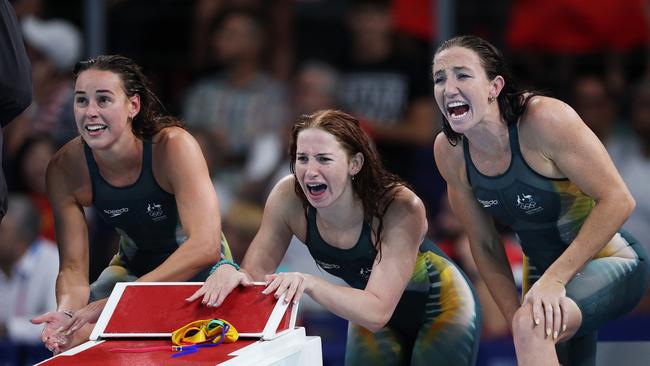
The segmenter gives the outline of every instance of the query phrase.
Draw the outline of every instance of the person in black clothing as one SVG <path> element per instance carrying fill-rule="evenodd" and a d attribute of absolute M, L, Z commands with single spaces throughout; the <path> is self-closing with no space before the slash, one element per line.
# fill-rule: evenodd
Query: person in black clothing
<path fill-rule="evenodd" d="M 2 158 L 2 147 L 3 143 L 1 130 L 31 104 L 32 97 L 31 78 L 31 67 L 19 29 L 19 25 L 13 9 L 7 0 L 0 0 L 0 15 L 2 19 L 0 26 L 0 141 L 0 162 Z M 0 222 L 4 216 L 7 208 L 7 187 L 3 170 L 0 168 Z"/>

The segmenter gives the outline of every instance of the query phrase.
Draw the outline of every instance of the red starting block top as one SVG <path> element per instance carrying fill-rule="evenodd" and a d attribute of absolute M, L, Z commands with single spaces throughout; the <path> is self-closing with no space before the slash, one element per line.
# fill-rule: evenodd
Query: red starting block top
<path fill-rule="evenodd" d="M 200 287 L 201 283 L 156 283 L 134 282 L 117 284 L 90 338 L 92 340 L 111 338 L 140 337 L 170 337 L 173 331 L 193 321 L 214 318 L 221 318 L 231 323 L 237 330 L 241 337 L 250 337 L 272 339 L 279 333 L 295 326 L 297 306 L 291 306 L 291 311 L 287 311 L 288 305 L 270 295 L 262 294 L 263 285 L 256 285 L 248 287 L 236 287 L 220 307 L 210 307 L 205 305 L 198 299 L 191 303 L 185 300 Z"/>

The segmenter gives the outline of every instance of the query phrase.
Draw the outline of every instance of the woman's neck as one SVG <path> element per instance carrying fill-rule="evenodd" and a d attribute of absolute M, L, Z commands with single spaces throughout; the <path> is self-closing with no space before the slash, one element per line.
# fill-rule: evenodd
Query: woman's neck
<path fill-rule="evenodd" d="M 108 149 L 104 150 L 93 150 L 93 155 L 100 171 L 103 177 L 113 184 L 119 186 L 131 183 L 139 176 L 142 164 L 142 160 L 143 142 L 134 136 L 133 137 L 112 146 Z"/>
<path fill-rule="evenodd" d="M 468 140 L 473 149 L 484 154 L 492 155 L 501 151 L 509 150 L 509 139 L 508 126 L 506 122 L 501 116 L 502 115 L 498 114 L 494 116 L 489 115 L 463 134 Z"/>
<path fill-rule="evenodd" d="M 325 228 L 340 230 L 350 229 L 348 228 L 356 227 L 362 223 L 364 219 L 364 211 L 362 202 L 359 198 L 352 194 L 348 199 L 344 200 L 339 199 L 336 203 L 329 207 L 317 209 L 318 221 L 323 224 Z"/>

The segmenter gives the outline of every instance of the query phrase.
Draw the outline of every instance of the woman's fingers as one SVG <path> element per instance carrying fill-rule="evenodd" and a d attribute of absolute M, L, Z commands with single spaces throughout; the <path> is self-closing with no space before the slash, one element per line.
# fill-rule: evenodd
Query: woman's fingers
<path fill-rule="evenodd" d="M 552 330 L 553 326 L 554 312 L 553 307 L 550 302 L 545 302 L 543 303 L 544 311 L 544 322 L 545 336 L 548 337 L 551 335 Z"/>
<path fill-rule="evenodd" d="M 537 298 L 533 299 L 532 308 L 533 314 L 533 318 L 535 326 L 542 324 L 543 324 L 544 320 L 545 320 L 543 308 L 542 304 L 541 299 Z"/>
<path fill-rule="evenodd" d="M 206 293 L 206 284 L 204 283 L 201 287 L 190 296 L 187 299 L 186 297 L 186 301 L 191 302 L 195 301 L 197 299 L 202 296 Z M 205 296 L 202 302 L 203 302 L 204 305 L 206 302 L 206 301 Z"/>
<path fill-rule="evenodd" d="M 262 292 L 266 295 L 275 291 L 274 295 L 277 299 L 284 295 L 284 302 L 287 303 L 291 301 L 296 302 L 298 301 L 304 289 L 304 283 L 305 279 L 303 273 L 281 273 L 267 276 L 267 288 Z"/>
<path fill-rule="evenodd" d="M 304 291 L 305 287 L 305 279 L 303 275 L 300 275 L 300 281 L 294 282 L 288 290 L 285 299 L 285 303 L 289 303 L 290 300 L 296 305 L 299 301 L 301 296 Z"/>
<path fill-rule="evenodd" d="M 560 332 L 565 332 L 567 328 L 568 324 L 568 313 L 566 308 L 565 301 L 566 297 L 560 299 L 559 304 L 560 309 L 561 313 L 561 328 Z"/>

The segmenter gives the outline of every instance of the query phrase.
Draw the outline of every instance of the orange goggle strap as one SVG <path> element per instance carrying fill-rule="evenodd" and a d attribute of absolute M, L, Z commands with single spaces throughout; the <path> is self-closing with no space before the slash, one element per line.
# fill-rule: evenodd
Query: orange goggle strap
<path fill-rule="evenodd" d="M 192 322 L 176 330 L 172 334 L 172 343 L 179 346 L 206 343 L 212 343 L 219 344 L 223 342 L 228 343 L 235 342 L 238 338 L 238 333 L 234 326 L 222 319 L 209 319 L 207 320 L 201 320 Z"/>

